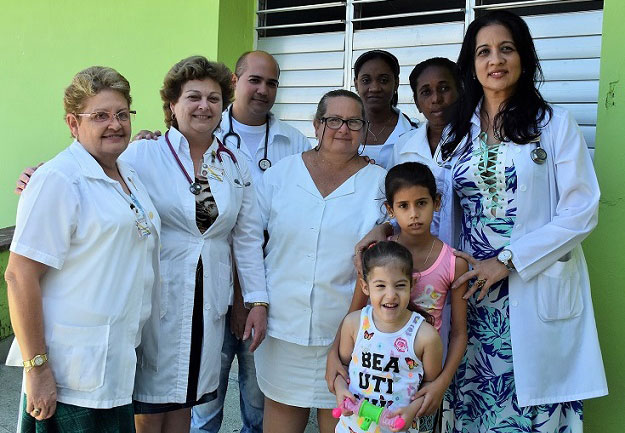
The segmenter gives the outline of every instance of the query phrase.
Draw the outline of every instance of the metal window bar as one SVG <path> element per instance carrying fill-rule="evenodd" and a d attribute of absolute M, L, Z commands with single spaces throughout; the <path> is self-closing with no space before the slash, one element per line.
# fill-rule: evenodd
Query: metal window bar
<path fill-rule="evenodd" d="M 383 15 L 371 17 L 359 18 L 354 18 L 353 21 L 355 22 L 368 21 L 389 19 L 396 18 L 423 16 L 435 15 L 453 13 L 461 12 L 465 12 L 465 8 L 457 8 L 453 9 L 438 10 L 430 11 L 426 11 L 410 13 L 405 13 L 389 15 Z"/>
<path fill-rule="evenodd" d="M 338 2 L 319 4 L 305 5 L 288 7 L 269 9 L 263 9 L 256 12 L 258 14 L 267 14 L 284 12 L 288 12 L 308 10 L 312 10 L 328 8 L 341 7 L 345 6 L 346 2 L 344 1 L 338 1 Z"/>
<path fill-rule="evenodd" d="M 345 39 L 344 62 L 344 81 L 343 88 L 349 91 L 353 80 L 352 78 L 353 50 L 354 23 L 355 17 L 355 9 L 353 6 L 355 0 L 347 0 L 346 15 L 346 30 Z"/>
<path fill-rule="evenodd" d="M 332 20 L 330 21 L 309 22 L 303 23 L 298 23 L 278 25 L 262 26 L 256 27 L 256 30 L 267 30 L 271 29 L 292 28 L 303 27 L 316 26 L 327 25 L 340 24 L 344 24 L 346 20 Z"/>
<path fill-rule="evenodd" d="M 589 2 L 594 0 L 523 0 L 525 1 L 520 1 L 505 3 L 496 3 L 484 5 L 477 5 L 472 8 L 479 10 L 491 10 L 500 9 L 515 8 L 535 6 L 539 6 L 561 4 L 565 4 Z"/>

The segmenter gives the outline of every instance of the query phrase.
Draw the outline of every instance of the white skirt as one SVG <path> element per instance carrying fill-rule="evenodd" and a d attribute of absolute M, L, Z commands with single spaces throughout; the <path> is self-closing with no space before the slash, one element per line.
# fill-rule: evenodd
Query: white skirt
<path fill-rule="evenodd" d="M 258 384 L 261 390 L 267 398 L 280 403 L 296 407 L 330 409 L 336 407 L 336 396 L 328 391 L 325 378 L 326 360 L 330 346 L 304 346 L 267 336 L 255 352 L 255 361 Z"/>

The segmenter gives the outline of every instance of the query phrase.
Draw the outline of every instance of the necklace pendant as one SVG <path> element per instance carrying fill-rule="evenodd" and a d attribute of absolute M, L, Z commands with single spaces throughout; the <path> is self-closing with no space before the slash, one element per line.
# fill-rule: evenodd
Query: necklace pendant
<path fill-rule="evenodd" d="M 191 193 L 195 195 L 199 195 L 201 191 L 201 186 L 198 182 L 194 182 L 190 184 L 189 189 Z"/>

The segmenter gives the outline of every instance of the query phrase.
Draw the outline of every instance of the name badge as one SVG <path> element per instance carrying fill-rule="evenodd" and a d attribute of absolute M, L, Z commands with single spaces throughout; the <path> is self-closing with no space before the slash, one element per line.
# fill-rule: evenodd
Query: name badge
<path fill-rule="evenodd" d="M 210 179 L 214 179 L 221 182 L 223 181 L 224 173 L 224 169 L 215 165 L 203 163 L 201 169 L 201 175 L 205 177 Z"/>
<path fill-rule="evenodd" d="M 143 212 L 139 210 L 137 206 L 133 205 L 131 207 L 135 215 L 135 223 L 138 234 L 141 239 L 145 238 L 151 234 L 151 230 L 150 230 L 148 221 L 147 221 Z"/>

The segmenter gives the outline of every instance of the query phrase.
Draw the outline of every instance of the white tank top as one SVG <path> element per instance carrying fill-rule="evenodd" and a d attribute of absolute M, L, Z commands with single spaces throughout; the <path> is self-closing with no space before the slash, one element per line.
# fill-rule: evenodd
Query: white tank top
<path fill-rule="evenodd" d="M 369 305 L 362 309 L 359 328 L 349 367 L 349 375 L 350 379 L 349 390 L 358 398 L 363 398 L 379 406 L 391 406 L 395 408 L 406 407 L 411 401 L 411 397 L 416 393 L 423 378 L 424 372 L 422 362 L 414 353 L 414 340 L 420 326 L 424 319 L 420 314 L 413 312 L 409 320 L 400 330 L 393 333 L 380 332 L 375 326 L 372 315 L 372 307 Z M 385 429 L 377 430 L 378 425 L 373 422 L 368 430 L 361 430 L 357 414 L 349 417 L 342 416 L 337 426 L 337 431 L 370 432 L 385 431 Z"/>

